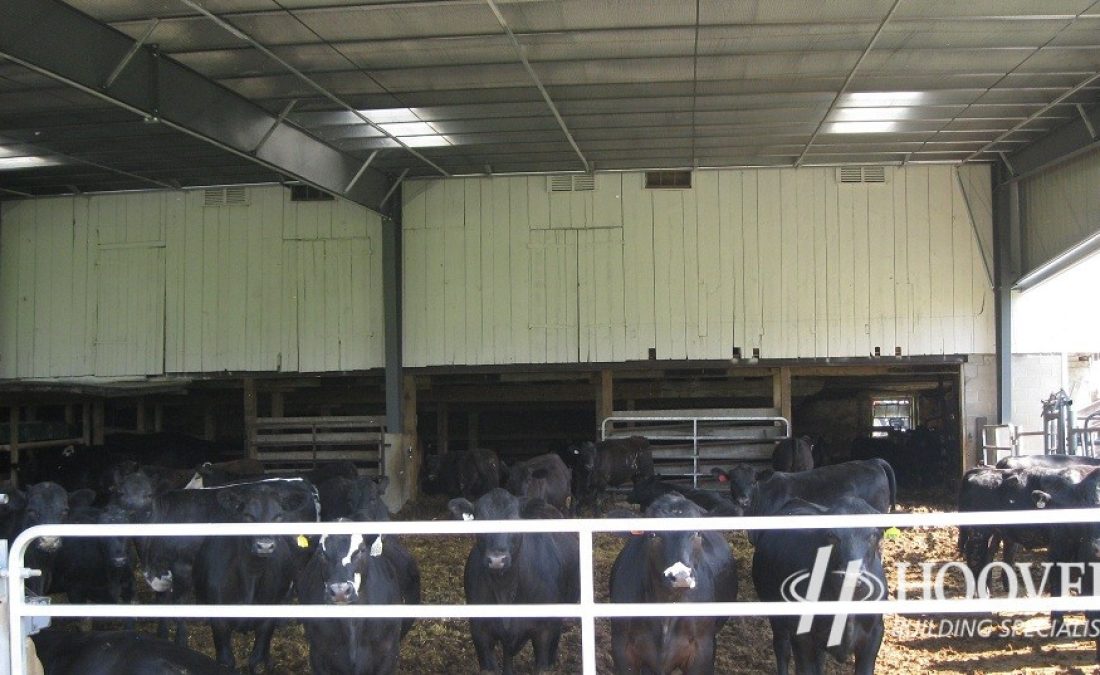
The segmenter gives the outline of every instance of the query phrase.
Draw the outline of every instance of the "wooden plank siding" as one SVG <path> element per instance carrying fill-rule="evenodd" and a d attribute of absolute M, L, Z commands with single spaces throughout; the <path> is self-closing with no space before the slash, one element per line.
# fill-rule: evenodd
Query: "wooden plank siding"
<path fill-rule="evenodd" d="M 51 198 L 3 202 L 0 213 L 0 378 L 152 375 L 176 372 L 258 371 L 300 372 L 358 370 L 383 366 L 383 314 L 380 216 L 348 202 L 291 202 L 288 191 L 279 187 L 248 187 L 248 205 L 204 207 L 202 190 Z"/>
<path fill-rule="evenodd" d="M 640 172 L 597 174 L 593 191 L 550 192 L 546 176 L 415 180 L 405 189 L 404 305 L 405 365 L 607 362 L 646 359 L 652 347 L 659 359 L 728 358 L 737 346 L 745 358 L 757 347 L 762 358 L 861 357 L 872 353 L 914 355 L 993 352 L 992 301 L 974 232 L 984 237 L 991 221 L 988 167 L 964 167 L 957 181 L 950 166 L 889 167 L 886 184 L 838 184 L 834 168 L 697 171 L 691 190 L 645 190 Z M 978 191 L 971 206 L 979 223 L 971 223 L 960 184 Z M 465 323 L 445 321 L 446 315 L 466 303 Z M 463 228 L 462 236 L 449 237 L 447 230 Z"/>

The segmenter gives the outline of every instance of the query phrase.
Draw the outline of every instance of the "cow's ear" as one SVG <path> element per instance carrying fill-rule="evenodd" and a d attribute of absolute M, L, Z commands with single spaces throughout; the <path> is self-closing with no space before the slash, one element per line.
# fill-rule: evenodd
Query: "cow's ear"
<path fill-rule="evenodd" d="M 455 520 L 474 520 L 474 508 L 472 503 L 468 500 L 464 498 L 454 498 L 448 504 L 449 510 Z"/>
<path fill-rule="evenodd" d="M 1036 508 L 1041 509 L 1045 508 L 1050 503 L 1052 498 L 1050 494 L 1040 490 L 1034 490 L 1032 493 L 1033 500 Z"/>
<path fill-rule="evenodd" d="M 217 501 L 221 507 L 231 512 L 238 512 L 242 510 L 245 502 L 243 496 L 235 490 L 219 490 L 217 494 Z"/>
<path fill-rule="evenodd" d="M 721 483 L 728 483 L 730 479 L 729 478 L 729 474 L 724 470 L 718 467 L 713 467 L 711 470 L 711 474 Z"/>

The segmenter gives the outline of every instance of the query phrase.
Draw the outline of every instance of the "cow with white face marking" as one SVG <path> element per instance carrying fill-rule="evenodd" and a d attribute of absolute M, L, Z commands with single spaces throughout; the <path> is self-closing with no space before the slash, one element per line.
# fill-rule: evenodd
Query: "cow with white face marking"
<path fill-rule="evenodd" d="M 611 601 L 619 603 L 678 602 L 732 602 L 736 600 L 738 585 L 735 560 L 729 545 L 720 533 L 704 531 L 666 531 L 632 535 L 614 563 L 611 574 L 610 591 Z M 686 675 L 714 673 L 715 636 L 727 620 L 723 617 L 690 617 L 668 618 L 639 617 L 612 620 L 612 653 L 617 673 L 670 673 L 678 670 Z M 702 508 L 678 493 L 667 493 L 654 500 L 645 513 L 647 517 L 670 518 L 702 517 L 706 515 Z"/>
<path fill-rule="evenodd" d="M 420 604 L 420 576 L 416 561 L 395 537 L 357 533 L 352 535 L 326 535 L 321 537 L 310 560 L 295 582 L 301 604 Z M 320 619 L 304 621 L 312 669 L 315 674 L 366 675 L 382 675 L 397 672 L 400 641 L 414 622 L 410 619 Z"/>

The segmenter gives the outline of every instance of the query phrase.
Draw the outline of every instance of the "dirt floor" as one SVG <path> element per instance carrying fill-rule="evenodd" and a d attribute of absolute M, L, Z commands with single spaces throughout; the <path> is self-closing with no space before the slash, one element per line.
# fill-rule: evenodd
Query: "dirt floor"
<path fill-rule="evenodd" d="M 1020 636 L 939 637 L 941 617 L 886 617 L 886 636 L 877 660 L 877 673 L 1053 674 L 1058 673 L 1095 673 L 1095 646 L 1093 640 Z M 400 667 L 402 673 L 477 673 L 477 665 L 465 621 L 420 620 L 403 642 Z M 468 537 L 405 537 L 404 541 L 421 565 L 424 603 L 462 603 L 462 570 L 472 539 Z M 717 673 L 775 673 L 770 629 L 765 618 L 732 619 L 718 635 Z M 889 580 L 895 562 L 911 562 L 909 580 L 919 581 L 918 563 L 957 561 L 955 528 L 918 528 L 884 541 L 883 554 Z M 302 626 L 290 622 L 277 631 L 272 650 L 277 665 L 274 673 L 299 675 L 310 671 Z M 567 622 L 560 652 L 558 674 L 569 675 L 581 672 L 579 622 Z M 623 543 L 615 536 L 597 538 L 597 599 L 607 600 L 607 580 L 612 563 Z M 728 535 L 737 557 L 741 589 L 740 600 L 756 599 L 750 574 L 752 549 L 742 532 Z M 953 500 L 944 494 L 924 494 L 901 505 L 901 511 L 924 512 L 948 510 Z M 431 500 L 406 508 L 396 520 L 443 518 L 445 500 Z M 997 621 L 1018 619 L 1025 630 L 1040 632 L 1050 627 L 1047 615 L 985 615 Z M 600 673 L 613 673 L 609 651 L 610 633 L 607 623 L 597 623 Z M 193 625 L 190 646 L 213 655 L 210 633 L 205 626 Z M 531 655 L 529 646 L 520 654 L 518 672 L 531 672 Z M 237 641 L 238 662 L 244 664 L 248 648 L 243 634 Z M 829 662 L 828 674 L 851 672 L 852 666 Z M 1082 627 L 1083 617 L 1069 617 L 1068 625 Z M 1041 561 L 1041 553 L 1029 559 Z"/>

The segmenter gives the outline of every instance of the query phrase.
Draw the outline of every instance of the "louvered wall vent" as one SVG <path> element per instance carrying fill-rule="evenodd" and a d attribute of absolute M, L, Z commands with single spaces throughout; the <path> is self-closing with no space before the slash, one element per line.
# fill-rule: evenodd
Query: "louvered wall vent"
<path fill-rule="evenodd" d="M 550 176 L 548 182 L 548 191 L 553 192 L 590 191 L 594 190 L 594 175 L 590 174 L 577 174 L 573 175 L 558 175 Z"/>
<path fill-rule="evenodd" d="M 313 187 L 306 185 L 291 185 L 291 202 L 302 202 L 333 201 L 335 199 L 332 195 Z"/>
<path fill-rule="evenodd" d="M 209 207 L 236 206 L 244 206 L 249 204 L 249 196 L 247 188 L 243 187 L 225 187 L 223 188 L 210 188 L 204 190 L 204 198 L 203 205 Z"/>
<path fill-rule="evenodd" d="M 837 179 L 839 183 L 886 183 L 888 180 L 888 174 L 885 166 L 843 166 L 837 168 Z"/>

